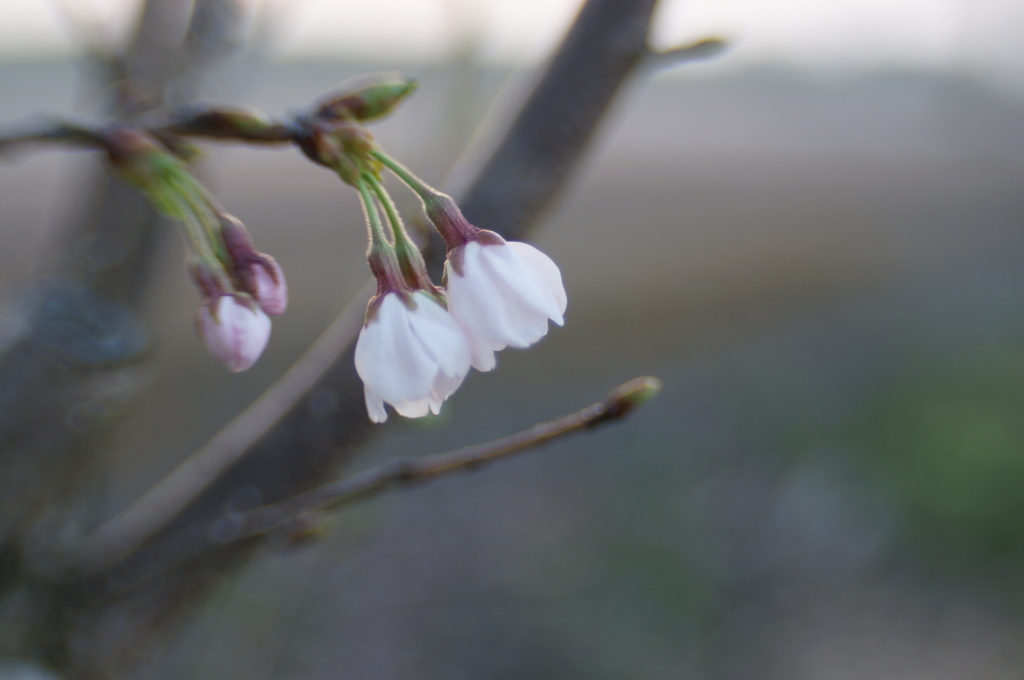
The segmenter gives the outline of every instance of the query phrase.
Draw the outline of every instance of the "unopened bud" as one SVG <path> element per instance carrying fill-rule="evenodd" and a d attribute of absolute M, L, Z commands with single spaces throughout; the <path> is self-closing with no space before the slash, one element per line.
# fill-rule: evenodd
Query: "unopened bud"
<path fill-rule="evenodd" d="M 288 287 L 282 270 L 274 258 L 265 254 L 263 259 L 251 268 L 253 279 L 253 289 L 252 293 L 262 310 L 267 314 L 276 316 L 284 313 L 288 304 Z"/>
<path fill-rule="evenodd" d="M 271 322 L 250 296 L 242 294 L 235 294 L 205 300 L 197 310 L 196 319 L 197 332 L 210 353 L 232 372 L 239 372 L 251 368 L 261 355 L 269 341 Z"/>
<path fill-rule="evenodd" d="M 314 116 L 326 120 L 344 120 L 367 121 L 386 115 L 399 103 L 417 89 L 418 84 L 416 80 L 397 73 L 391 72 L 364 76 L 343 83 L 339 88 L 339 92 L 319 105 Z"/>
<path fill-rule="evenodd" d="M 602 402 L 605 408 L 605 412 L 602 417 L 592 422 L 591 427 L 626 416 L 639 406 L 652 399 L 659 394 L 663 386 L 662 380 L 652 376 L 643 376 L 629 381 L 612 390 Z"/>
<path fill-rule="evenodd" d="M 274 258 L 255 249 L 251 236 L 241 221 L 231 215 L 223 214 L 221 218 L 221 235 L 231 266 L 234 281 L 239 290 L 249 293 L 256 300 L 263 312 L 270 315 L 279 315 L 285 312 L 288 302 L 288 290 L 283 271 Z"/>

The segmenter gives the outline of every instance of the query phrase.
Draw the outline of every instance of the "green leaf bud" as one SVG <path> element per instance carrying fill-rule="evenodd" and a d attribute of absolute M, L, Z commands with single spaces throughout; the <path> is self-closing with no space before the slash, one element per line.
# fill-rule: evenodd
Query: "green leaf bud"
<path fill-rule="evenodd" d="M 418 82 L 414 79 L 392 72 L 357 77 L 341 85 L 338 92 L 317 106 L 314 117 L 326 120 L 344 120 L 367 121 L 387 115 L 393 108 L 418 87 Z"/>

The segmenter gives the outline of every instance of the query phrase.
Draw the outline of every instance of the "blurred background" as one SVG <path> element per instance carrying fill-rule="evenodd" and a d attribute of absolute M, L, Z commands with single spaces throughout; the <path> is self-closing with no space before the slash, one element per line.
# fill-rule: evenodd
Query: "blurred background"
<path fill-rule="evenodd" d="M 149 678 L 552 678 L 1017 678 L 1024 674 L 1024 175 L 1024 6 L 1010 0 L 664 1 L 653 40 L 663 48 L 716 33 L 732 42 L 720 59 L 635 79 L 615 108 L 562 203 L 535 232 L 534 241 L 560 264 L 570 299 L 566 323 L 529 352 L 506 351 L 493 374 L 473 374 L 436 420 L 400 422 L 360 455 L 359 467 L 399 454 L 429 453 L 502 435 L 592 402 L 623 380 L 647 373 L 664 379 L 665 391 L 626 423 L 472 473 L 397 492 L 336 514 L 322 541 L 265 554 L 218 592 L 165 652 L 138 670 Z M 304 0 L 259 3 L 239 55 L 206 81 L 206 100 L 248 102 L 274 115 L 295 110 L 358 72 L 398 69 L 421 79 L 420 93 L 374 130 L 382 145 L 428 180 L 450 188 L 486 145 L 578 8 L 578 1 Z M 202 169 L 215 191 L 286 270 L 293 298 L 261 363 L 247 374 L 229 375 L 199 346 L 191 327 L 196 298 L 171 233 L 151 311 L 154 386 L 111 453 L 110 510 L 122 507 L 236 414 L 295 360 L 366 279 L 363 224 L 353 192 L 293 151 L 211 147 Z M 131 1 L 0 2 L 0 120 L 29 120 L 39 111 L 97 115 L 98 97 L 74 59 L 81 40 L 117 40 L 131 25 Z M 0 175 L 0 283 L 5 331 L 49 241 L 79 211 L 90 154 L 47 152 L 7 159 Z M 417 206 L 395 186 L 407 215 Z"/>

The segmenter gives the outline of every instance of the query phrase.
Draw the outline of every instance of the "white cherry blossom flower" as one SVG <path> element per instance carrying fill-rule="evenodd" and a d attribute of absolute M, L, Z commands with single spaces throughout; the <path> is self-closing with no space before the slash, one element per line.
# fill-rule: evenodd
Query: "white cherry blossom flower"
<path fill-rule="evenodd" d="M 264 350 L 269 340 L 271 323 L 269 319 L 250 296 L 226 294 L 206 301 L 198 308 L 196 316 L 196 329 L 208 351 L 232 372 L 240 372 L 252 367 Z"/>
<path fill-rule="evenodd" d="M 391 291 L 371 300 L 366 322 L 360 333 L 355 350 L 355 366 L 363 382 L 367 410 L 372 421 L 379 423 L 387 419 L 384 403 L 391 404 L 400 415 L 411 418 L 421 417 L 430 412 L 439 413 L 442 404 L 460 385 L 470 368 L 470 349 L 464 332 L 444 307 L 430 295 L 422 291 L 399 293 Z M 403 297 L 412 301 L 408 306 Z"/>
<path fill-rule="evenodd" d="M 562 326 L 567 299 L 558 266 L 546 255 L 532 246 L 521 242 L 507 242 L 492 232 L 481 230 L 478 235 L 464 244 L 451 249 L 445 265 L 449 309 L 451 314 L 466 331 L 470 341 L 472 366 L 481 371 L 488 371 L 495 367 L 495 352 L 509 346 L 521 348 L 530 346 L 547 334 L 549 319 Z"/>

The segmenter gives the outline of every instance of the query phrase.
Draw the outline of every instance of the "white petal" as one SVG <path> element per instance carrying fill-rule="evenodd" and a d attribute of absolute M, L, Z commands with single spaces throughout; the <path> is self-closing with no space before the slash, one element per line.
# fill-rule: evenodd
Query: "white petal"
<path fill-rule="evenodd" d="M 384 402 L 380 397 L 373 393 L 368 386 L 364 384 L 364 398 L 369 416 L 372 422 L 377 423 L 384 423 L 387 419 L 387 413 L 384 407 Z"/>
<path fill-rule="evenodd" d="M 483 256 L 491 270 L 500 281 L 499 285 L 510 295 L 519 298 L 527 308 L 547 316 L 550 309 L 557 308 L 557 304 L 543 277 L 532 265 L 529 261 L 520 256 L 519 252 L 507 243 L 501 246 L 493 246 L 486 249 Z"/>
<path fill-rule="evenodd" d="M 403 402 L 398 404 L 393 404 L 396 412 L 405 417 L 410 418 L 418 418 L 427 415 L 429 408 L 429 400 L 425 398 L 420 400 Z"/>
<path fill-rule="evenodd" d="M 497 350 L 504 349 L 504 346 L 495 348 L 489 343 L 476 337 L 470 337 L 471 359 L 471 366 L 481 372 L 487 372 L 495 368 L 496 364 L 495 351 Z"/>
<path fill-rule="evenodd" d="M 465 276 L 459 276 L 449 271 L 448 281 L 449 307 L 453 316 L 471 335 L 488 342 L 491 349 L 501 349 L 508 345 L 519 347 L 529 346 L 545 333 L 547 316 L 541 309 L 534 309 L 524 302 L 522 294 L 508 279 L 515 280 L 520 272 L 516 267 L 515 261 L 510 262 L 506 258 L 489 256 L 488 251 L 502 251 L 506 246 L 481 246 L 472 242 L 466 248 L 463 270 Z M 484 255 L 471 249 L 475 247 L 484 250 Z M 535 277 L 529 270 L 523 270 L 528 276 Z"/>
<path fill-rule="evenodd" d="M 434 361 L 441 373 L 450 378 L 458 378 L 458 383 L 468 373 L 470 362 L 470 349 L 464 330 L 442 306 L 424 293 L 417 293 L 413 295 L 417 303 L 417 310 L 410 317 L 411 331 Z"/>
<path fill-rule="evenodd" d="M 559 325 L 563 325 L 564 321 L 563 316 L 567 306 L 567 297 L 559 269 L 552 259 L 536 248 L 525 242 L 507 242 L 507 246 L 516 252 L 521 257 L 539 274 L 547 289 L 551 293 L 555 303 L 554 310 L 549 310 L 549 317 Z M 550 313 L 557 310 L 557 314 Z"/>
<path fill-rule="evenodd" d="M 441 403 L 451 396 L 461 384 L 465 376 L 464 375 L 452 376 L 447 376 L 439 372 L 435 380 L 430 396 L 432 410 L 436 413 L 439 411 Z"/>
<path fill-rule="evenodd" d="M 383 299 L 374 318 L 362 329 L 357 344 L 355 356 L 357 372 L 367 385 L 386 402 L 394 405 L 424 398 L 429 392 L 434 379 L 435 369 L 430 358 L 412 333 L 409 320 L 410 311 L 396 295 L 389 294 Z"/>

